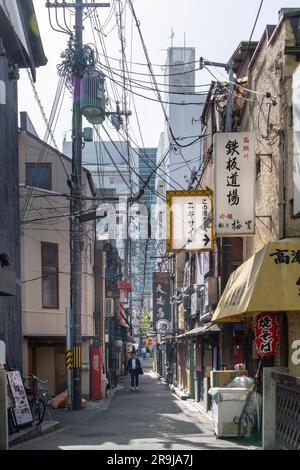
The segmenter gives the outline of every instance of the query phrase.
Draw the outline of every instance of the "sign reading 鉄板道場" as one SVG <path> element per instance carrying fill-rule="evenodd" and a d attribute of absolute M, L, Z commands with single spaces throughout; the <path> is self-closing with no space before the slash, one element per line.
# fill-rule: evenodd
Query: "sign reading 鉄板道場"
<path fill-rule="evenodd" d="M 254 137 L 254 133 L 219 133 L 215 134 L 214 143 L 215 199 L 215 231 L 217 235 L 224 236 L 231 236 L 250 235 L 255 233 L 255 210 L 254 201 L 255 179 L 255 160 Z"/>

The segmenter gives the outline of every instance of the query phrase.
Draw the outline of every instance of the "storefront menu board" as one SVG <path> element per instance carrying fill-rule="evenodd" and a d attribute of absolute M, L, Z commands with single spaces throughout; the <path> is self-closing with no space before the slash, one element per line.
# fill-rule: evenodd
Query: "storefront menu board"
<path fill-rule="evenodd" d="M 14 413 L 16 421 L 19 426 L 25 425 L 33 422 L 33 419 L 31 411 L 25 390 L 21 375 L 19 371 L 8 371 L 7 374 L 8 379 L 11 391 L 15 404 L 14 409 Z"/>

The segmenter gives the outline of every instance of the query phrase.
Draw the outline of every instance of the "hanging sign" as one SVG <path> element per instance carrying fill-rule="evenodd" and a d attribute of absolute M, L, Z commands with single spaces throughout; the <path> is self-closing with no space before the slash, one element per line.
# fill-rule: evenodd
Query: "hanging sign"
<path fill-rule="evenodd" d="M 255 160 L 254 137 L 254 133 L 215 133 L 214 144 L 215 191 L 215 231 L 218 236 L 230 236 L 250 235 L 255 233 L 255 208 L 254 203 L 255 199 L 254 195 L 255 187 Z"/>
<path fill-rule="evenodd" d="M 275 313 L 266 313 L 264 312 L 256 316 L 255 325 L 255 335 L 256 347 L 257 351 L 260 356 L 272 356 L 275 354 L 277 346 L 279 342 L 279 324 Z"/>
<path fill-rule="evenodd" d="M 166 197 L 167 207 L 167 250 L 172 252 L 185 251 L 189 252 L 194 251 L 212 251 L 214 239 L 213 232 L 213 192 L 208 189 L 203 191 L 199 190 L 185 191 L 167 191 Z"/>
<path fill-rule="evenodd" d="M 155 272 L 152 274 L 153 284 L 153 324 L 157 330 L 157 322 L 161 320 L 165 320 L 169 323 L 171 319 L 171 305 L 170 301 L 171 291 L 171 280 L 170 273 L 166 272 Z"/>

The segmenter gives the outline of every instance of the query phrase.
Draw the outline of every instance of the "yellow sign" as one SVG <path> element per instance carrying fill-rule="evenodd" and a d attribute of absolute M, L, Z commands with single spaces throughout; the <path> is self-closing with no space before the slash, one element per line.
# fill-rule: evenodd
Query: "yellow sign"
<path fill-rule="evenodd" d="M 81 366 L 81 346 L 74 346 L 73 351 L 73 368 L 80 368 Z"/>
<path fill-rule="evenodd" d="M 231 274 L 221 298 L 215 311 L 212 320 L 217 322 L 234 321 L 242 316 L 252 316 L 260 312 L 282 312 L 280 311 L 296 312 L 300 312 L 300 240 L 294 239 L 285 239 L 271 242 L 245 262 Z"/>
<path fill-rule="evenodd" d="M 71 350 L 67 350 L 66 355 L 66 365 L 67 369 L 72 369 L 73 367 L 73 352 Z"/>
<path fill-rule="evenodd" d="M 167 191 L 166 197 L 167 211 L 167 251 L 176 252 L 186 251 L 190 252 L 195 251 L 213 251 L 214 247 L 213 210 L 213 191 L 209 189 L 204 190 L 178 191 Z"/>

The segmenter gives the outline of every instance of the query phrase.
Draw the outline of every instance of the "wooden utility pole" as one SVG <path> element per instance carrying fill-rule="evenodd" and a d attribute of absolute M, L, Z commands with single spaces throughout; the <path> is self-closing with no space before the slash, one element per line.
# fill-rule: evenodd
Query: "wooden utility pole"
<path fill-rule="evenodd" d="M 72 410 L 80 410 L 82 407 L 82 379 L 81 358 L 82 336 L 82 228 L 81 224 L 75 215 L 81 214 L 82 210 L 82 116 L 80 106 L 81 80 L 84 74 L 80 73 L 74 75 L 73 115 L 72 134 L 72 172 L 70 184 L 70 267 L 70 297 L 71 319 L 72 328 L 71 333 L 71 346 L 73 353 L 73 363 L 70 388 L 71 394 L 69 398 Z M 76 0 L 76 3 L 59 2 L 47 2 L 46 6 L 49 8 L 75 8 L 75 47 L 78 52 L 82 51 L 83 45 L 83 9 L 88 8 L 105 7 L 109 7 L 110 3 L 85 3 L 81 0 Z"/>

